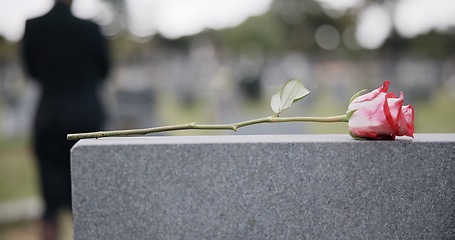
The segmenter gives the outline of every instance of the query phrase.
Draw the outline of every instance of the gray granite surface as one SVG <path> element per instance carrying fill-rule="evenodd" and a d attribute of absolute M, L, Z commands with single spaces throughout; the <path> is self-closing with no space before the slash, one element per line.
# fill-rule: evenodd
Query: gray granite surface
<path fill-rule="evenodd" d="M 416 134 L 415 139 L 401 138 L 395 141 L 359 141 L 351 139 L 348 135 L 248 135 L 177 137 L 139 137 L 92 139 L 79 141 L 71 151 L 72 163 L 74 227 L 76 240 L 101 239 L 455 239 L 455 134 Z"/>

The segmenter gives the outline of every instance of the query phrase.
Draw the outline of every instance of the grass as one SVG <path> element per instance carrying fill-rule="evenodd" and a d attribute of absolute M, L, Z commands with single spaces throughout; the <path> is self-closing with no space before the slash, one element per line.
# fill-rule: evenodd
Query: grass
<path fill-rule="evenodd" d="M 37 171 L 35 162 L 29 141 L 25 138 L 9 139 L 0 138 L 0 202 L 19 200 L 33 196 L 39 196 L 39 188 Z M 9 240 L 23 239 L 24 240 L 38 240 L 40 231 L 40 223 L 38 219 L 31 219 L 33 220 L 5 223 L 0 223 L 0 239 Z M 72 222 L 70 212 L 64 211 L 59 215 L 62 226 L 62 231 L 59 239 L 64 240 L 72 239 Z"/>
<path fill-rule="evenodd" d="M 436 96 L 429 101 L 420 101 L 413 104 L 415 109 L 415 131 L 418 133 L 455 133 L 455 99 L 450 97 L 445 91 L 440 91 Z"/>
<path fill-rule="evenodd" d="M 26 197 L 34 196 L 38 195 L 38 180 L 35 163 L 27 140 L 23 139 L 0 139 L 0 202 L 8 200 L 19 199 Z"/>
<path fill-rule="evenodd" d="M 434 97 L 428 100 L 413 101 L 412 104 L 415 110 L 415 133 L 455 133 L 455 99 L 449 96 L 446 91 L 440 90 Z M 220 120 L 215 117 L 217 110 L 216 100 L 210 101 L 198 99 L 196 104 L 189 108 L 183 106 L 170 96 L 164 96 L 159 103 L 157 109 L 160 114 L 159 122 L 166 125 L 187 123 L 194 121 L 200 123 L 231 123 L 233 122 Z M 307 99 L 303 99 L 284 112 L 282 116 L 326 116 L 343 114 L 346 111 L 349 98 L 344 101 L 340 101 L 334 98 L 331 94 L 318 92 L 311 104 L 300 104 Z M 251 103 L 244 103 L 235 107 L 237 113 L 244 114 L 236 119 L 240 121 L 255 118 L 268 116 L 272 114 L 269 104 L 269 100 L 265 98 L 259 102 Z M 320 123 L 302 123 L 310 133 L 319 134 L 337 133 L 344 134 L 348 132 L 347 123 L 332 123 L 328 124 Z M 181 131 L 169 133 L 173 135 L 225 134 L 227 131 L 200 131 L 192 130 L 190 131 Z"/>

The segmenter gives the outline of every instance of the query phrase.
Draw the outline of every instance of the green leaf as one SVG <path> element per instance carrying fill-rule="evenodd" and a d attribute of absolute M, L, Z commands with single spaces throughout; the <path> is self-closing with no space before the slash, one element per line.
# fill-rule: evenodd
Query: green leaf
<path fill-rule="evenodd" d="M 353 103 L 351 102 L 353 101 L 358 97 L 362 95 L 363 93 L 367 91 L 367 89 L 363 89 L 356 93 L 350 98 L 349 103 Z"/>
<path fill-rule="evenodd" d="M 291 79 L 293 80 L 288 81 L 279 92 L 272 96 L 271 101 L 271 107 L 274 112 L 278 115 L 284 110 L 288 108 L 295 102 L 299 100 L 304 97 L 310 93 L 310 91 L 304 87 L 302 83 L 296 79 Z"/>
<path fill-rule="evenodd" d="M 271 107 L 273 111 L 277 114 L 279 114 L 281 112 L 280 105 L 281 107 L 281 102 L 280 98 L 281 94 L 281 89 L 279 92 L 272 96 L 271 101 Z"/>
<path fill-rule="evenodd" d="M 350 131 L 349 130 L 349 134 L 353 139 L 358 140 L 368 140 L 365 138 L 359 137 L 355 135 Z"/>
<path fill-rule="evenodd" d="M 355 111 L 357 111 L 357 109 L 353 110 L 351 110 L 346 112 L 346 118 L 349 120 L 351 118 Z"/>

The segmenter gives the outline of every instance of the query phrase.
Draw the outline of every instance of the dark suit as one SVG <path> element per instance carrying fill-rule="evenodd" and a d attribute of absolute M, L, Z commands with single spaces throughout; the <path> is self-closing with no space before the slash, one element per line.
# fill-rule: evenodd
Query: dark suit
<path fill-rule="evenodd" d="M 34 121 L 34 145 L 41 177 L 41 184 L 46 206 L 45 217 L 54 217 L 58 207 L 64 205 L 71 206 L 70 157 L 70 149 L 75 142 L 66 140 L 66 134 L 77 132 L 95 131 L 100 129 L 105 117 L 102 106 L 97 93 L 99 85 L 108 73 L 109 67 L 106 40 L 95 23 L 77 18 L 72 15 L 69 7 L 60 3 L 56 3 L 52 10 L 43 16 L 27 21 L 22 46 L 25 67 L 31 77 L 37 81 L 41 87 L 41 95 Z"/>

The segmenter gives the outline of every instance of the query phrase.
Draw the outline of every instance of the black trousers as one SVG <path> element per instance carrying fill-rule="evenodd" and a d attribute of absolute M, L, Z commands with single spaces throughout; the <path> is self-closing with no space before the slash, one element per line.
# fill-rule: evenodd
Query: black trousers
<path fill-rule="evenodd" d="M 43 219 L 48 220 L 55 220 L 59 209 L 62 208 L 66 208 L 72 210 L 71 179 L 70 160 L 70 149 L 77 141 L 68 141 L 65 134 L 62 135 L 54 136 L 44 136 L 36 135 L 34 139 L 34 147 L 35 155 L 37 159 L 41 190 L 45 206 Z"/>
<path fill-rule="evenodd" d="M 44 218 L 50 220 L 56 217 L 59 208 L 66 207 L 72 210 L 70 155 L 70 149 L 77 142 L 67 140 L 66 135 L 70 133 L 87 132 L 100 130 L 104 122 L 104 112 L 99 101 L 93 90 L 93 94 L 76 92 L 64 95 L 44 95 L 40 101 L 34 121 L 34 133 L 33 142 L 35 155 L 37 159 L 41 190 L 45 205 Z"/>

